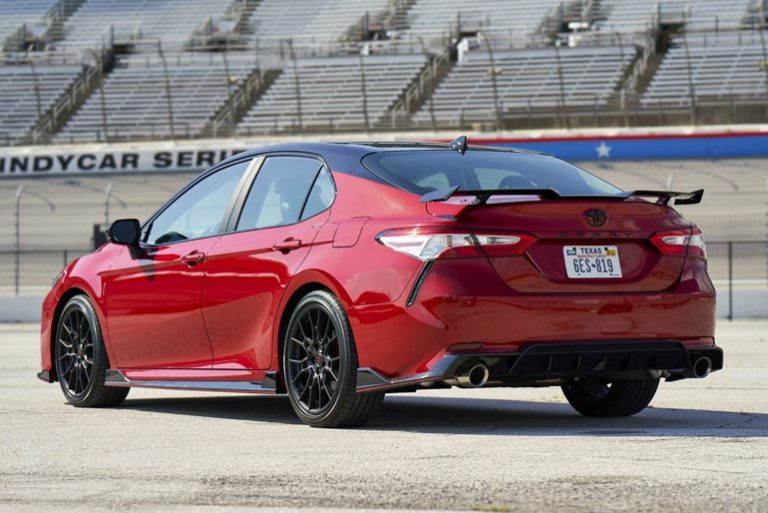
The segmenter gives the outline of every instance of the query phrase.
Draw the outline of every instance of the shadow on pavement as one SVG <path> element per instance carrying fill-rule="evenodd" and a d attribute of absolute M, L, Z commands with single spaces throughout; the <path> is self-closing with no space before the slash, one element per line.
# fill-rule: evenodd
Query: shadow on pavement
<path fill-rule="evenodd" d="M 490 399 L 421 397 L 391 395 L 365 429 L 376 430 L 418 432 L 424 433 L 541 436 L 611 436 L 718 437 L 731 438 L 768 437 L 768 414 L 715 411 L 690 409 L 650 408 L 632 418 L 600 419 L 582 417 L 566 404 L 556 403 Z M 299 424 L 286 397 L 220 396 L 195 398 L 168 398 L 127 400 L 123 408 L 162 413 L 292 424 Z"/>

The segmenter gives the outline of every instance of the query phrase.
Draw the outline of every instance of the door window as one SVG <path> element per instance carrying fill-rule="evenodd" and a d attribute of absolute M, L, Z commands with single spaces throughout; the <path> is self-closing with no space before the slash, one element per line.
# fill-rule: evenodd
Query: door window
<path fill-rule="evenodd" d="M 277 156 L 267 158 L 260 169 L 248 194 L 236 230 L 240 231 L 286 225 L 298 222 L 308 198 L 308 194 L 316 179 L 322 164 L 319 160 L 303 157 Z"/>
<path fill-rule="evenodd" d="M 335 189 L 330 173 L 324 165 L 320 171 L 311 189 L 305 206 L 300 218 L 303 220 L 314 216 L 330 207 L 335 197 Z"/>
<path fill-rule="evenodd" d="M 165 244 L 177 241 L 195 239 L 215 235 L 219 232 L 233 197 L 242 178 L 251 161 L 244 161 L 218 171 L 199 181 L 180 196 L 156 217 L 150 225 L 144 240 L 151 244 Z"/>

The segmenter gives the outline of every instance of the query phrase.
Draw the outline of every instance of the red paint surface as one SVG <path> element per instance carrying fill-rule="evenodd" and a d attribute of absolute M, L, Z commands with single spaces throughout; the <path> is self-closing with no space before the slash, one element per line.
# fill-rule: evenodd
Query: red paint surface
<path fill-rule="evenodd" d="M 380 183 L 336 172 L 337 197 L 331 209 L 296 225 L 223 235 L 146 249 L 136 253 L 111 244 L 72 263 L 44 301 L 41 346 L 43 369 L 51 369 L 50 346 L 56 311 L 66 295 L 78 290 L 90 295 L 100 317 L 111 365 L 136 379 L 261 380 L 266 371 L 279 371 L 279 324 L 294 293 L 306 285 L 321 286 L 333 292 L 346 307 L 356 341 L 360 366 L 371 367 L 391 378 L 424 371 L 452 346 L 458 351 L 469 347 L 491 352 L 516 350 L 532 342 L 675 339 L 693 348 L 713 343 L 715 294 L 703 259 L 663 254 L 649 242 L 654 233 L 690 227 L 673 209 L 634 199 L 623 201 L 534 201 L 466 209 L 443 206 L 429 212 L 416 196 Z M 433 265 L 411 307 L 405 303 L 423 263 L 377 243 L 375 235 L 390 229 L 458 230 L 518 232 L 535 238 L 523 254 L 441 258 Z M 562 244 L 618 245 L 625 277 L 617 280 L 568 280 L 565 275 Z M 598 229 L 586 225 L 581 214 L 588 208 L 606 209 L 609 222 Z M 299 247 L 286 252 L 273 249 L 284 240 L 301 240 Z M 192 267 L 181 259 L 195 250 L 206 256 Z"/>

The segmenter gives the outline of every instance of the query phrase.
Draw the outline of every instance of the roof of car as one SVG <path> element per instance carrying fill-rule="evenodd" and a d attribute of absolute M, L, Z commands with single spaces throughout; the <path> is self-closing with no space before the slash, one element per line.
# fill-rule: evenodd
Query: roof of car
<path fill-rule="evenodd" d="M 439 150 L 454 151 L 449 148 L 447 143 L 435 142 L 373 141 L 363 142 L 295 142 L 263 146 L 242 152 L 219 164 L 220 167 L 245 158 L 268 154 L 315 154 L 324 158 L 332 171 L 350 174 L 368 178 L 380 179 L 361 165 L 361 159 L 367 155 L 374 153 L 411 150 Z M 540 154 L 539 152 L 505 147 L 488 147 L 472 145 L 467 145 L 468 149 L 496 151 L 510 153 L 519 153 Z"/>
<path fill-rule="evenodd" d="M 269 153 L 294 152 L 302 152 L 315 153 L 323 155 L 327 152 L 337 153 L 343 151 L 365 155 L 369 153 L 377 153 L 387 151 L 420 150 L 450 150 L 447 143 L 431 141 L 343 141 L 339 142 L 297 142 L 269 145 L 252 149 L 238 155 L 241 157 Z M 474 145 L 470 144 L 467 149 L 498 151 L 510 153 L 520 153 L 541 154 L 540 152 L 524 149 L 507 147 Z"/>

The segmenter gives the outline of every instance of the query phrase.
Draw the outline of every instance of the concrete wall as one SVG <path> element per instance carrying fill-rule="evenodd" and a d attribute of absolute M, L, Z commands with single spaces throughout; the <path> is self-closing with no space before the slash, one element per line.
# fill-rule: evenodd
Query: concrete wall
<path fill-rule="evenodd" d="M 21 296 L 0 296 L 0 322 L 39 322 L 41 317 L 41 308 L 43 296 L 37 295 L 25 295 Z"/>
<path fill-rule="evenodd" d="M 743 158 L 768 157 L 768 125 L 740 125 L 736 126 L 678 127 L 561 130 L 529 130 L 497 132 L 467 132 L 470 143 L 506 147 L 519 147 L 552 154 L 561 158 L 574 161 Z M 52 145 L 8 148 L 0 155 L 0 177 L 39 176 L 69 174 L 122 174 L 136 172 L 198 172 L 237 152 L 274 143 L 325 140 L 366 140 L 358 134 L 333 134 L 290 137 L 264 137 L 166 142 L 142 142 L 115 144 Z M 368 138 L 379 140 L 418 140 L 449 141 L 459 134 L 455 132 L 396 132 L 377 134 Z"/>

